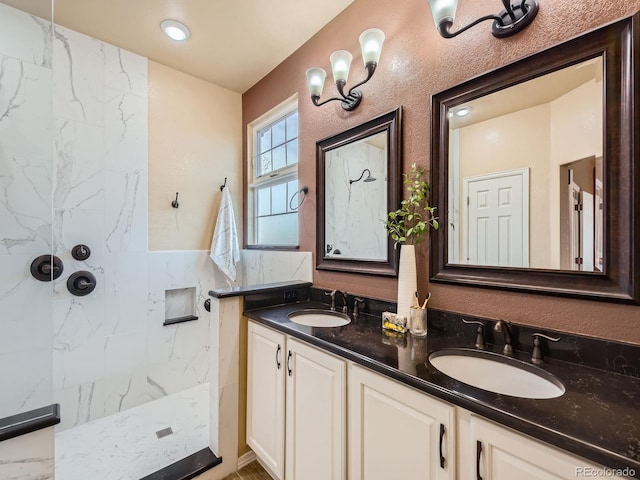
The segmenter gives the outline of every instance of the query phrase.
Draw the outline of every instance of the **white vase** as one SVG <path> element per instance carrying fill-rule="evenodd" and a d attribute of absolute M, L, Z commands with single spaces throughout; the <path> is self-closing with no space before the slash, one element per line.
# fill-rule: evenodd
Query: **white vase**
<path fill-rule="evenodd" d="M 404 316 L 409 319 L 410 306 L 415 305 L 416 299 L 415 294 L 417 290 L 417 277 L 416 268 L 415 245 L 401 245 L 399 265 L 398 284 L 397 309 L 398 315 Z"/>

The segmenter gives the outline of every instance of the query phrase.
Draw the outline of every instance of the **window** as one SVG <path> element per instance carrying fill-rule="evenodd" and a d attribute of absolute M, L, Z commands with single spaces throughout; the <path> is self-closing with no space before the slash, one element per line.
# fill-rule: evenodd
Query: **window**
<path fill-rule="evenodd" d="M 297 197 L 298 187 L 297 171 L 298 159 L 298 121 L 297 98 L 293 97 L 249 125 L 247 138 L 250 139 L 248 165 L 248 181 L 249 189 L 247 197 L 248 231 L 248 245 L 293 247 L 298 245 L 298 201 Z"/>

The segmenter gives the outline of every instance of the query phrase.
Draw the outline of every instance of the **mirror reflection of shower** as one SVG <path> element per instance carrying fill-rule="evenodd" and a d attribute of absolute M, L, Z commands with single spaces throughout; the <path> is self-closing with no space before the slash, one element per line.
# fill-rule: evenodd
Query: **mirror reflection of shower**
<path fill-rule="evenodd" d="M 373 177 L 370 170 L 367 168 L 365 168 L 358 179 L 356 180 L 349 180 L 350 185 L 359 181 L 364 177 L 366 171 L 367 172 L 368 172 L 366 178 L 362 181 L 367 182 L 372 182 L 377 180 Z"/>

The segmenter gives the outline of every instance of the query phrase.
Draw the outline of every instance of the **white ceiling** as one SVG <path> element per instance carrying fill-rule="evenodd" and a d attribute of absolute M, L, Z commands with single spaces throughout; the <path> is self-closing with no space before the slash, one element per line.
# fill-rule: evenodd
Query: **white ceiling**
<path fill-rule="evenodd" d="M 237 92 L 243 93 L 261 79 L 349 5 L 354 0 L 325 0 L 317 2 L 293 0 L 55 0 L 54 22 L 58 24 L 142 55 L 152 60 Z M 158 24 L 165 18 L 177 19 L 187 25 L 192 36 L 184 43 L 174 42 L 165 37 Z M 48 17 L 50 10 L 49 0 L 0 0 L 15 7 Z"/>
<path fill-rule="evenodd" d="M 556 71 L 473 100 L 457 107 L 453 110 L 466 106 L 472 107 L 470 114 L 463 117 L 454 116 L 450 118 L 449 125 L 451 129 L 461 128 L 470 125 L 501 116 L 551 102 L 589 81 L 602 82 L 603 67 L 602 58 L 596 58 Z"/>

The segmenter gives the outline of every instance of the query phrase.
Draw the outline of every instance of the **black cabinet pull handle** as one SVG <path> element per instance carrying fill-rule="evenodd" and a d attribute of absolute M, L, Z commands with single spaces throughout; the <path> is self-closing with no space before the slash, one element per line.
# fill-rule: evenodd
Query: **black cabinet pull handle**
<path fill-rule="evenodd" d="M 289 350 L 288 353 L 287 361 L 287 365 L 288 375 L 291 376 L 292 376 L 292 371 L 290 363 L 291 362 L 292 354 L 291 350 Z"/>
<path fill-rule="evenodd" d="M 445 434 L 445 427 L 441 422 L 440 426 L 439 445 L 439 447 L 440 467 L 445 470 L 445 458 L 443 455 L 443 438 Z"/>
<path fill-rule="evenodd" d="M 477 457 L 476 461 L 477 473 L 477 480 L 483 480 L 481 475 L 480 472 L 480 462 L 482 450 L 482 442 L 479 440 L 477 440 Z"/>
<path fill-rule="evenodd" d="M 276 359 L 277 367 L 278 371 L 281 367 L 280 356 L 281 349 L 281 345 L 279 344 L 278 344 L 276 355 Z"/>

